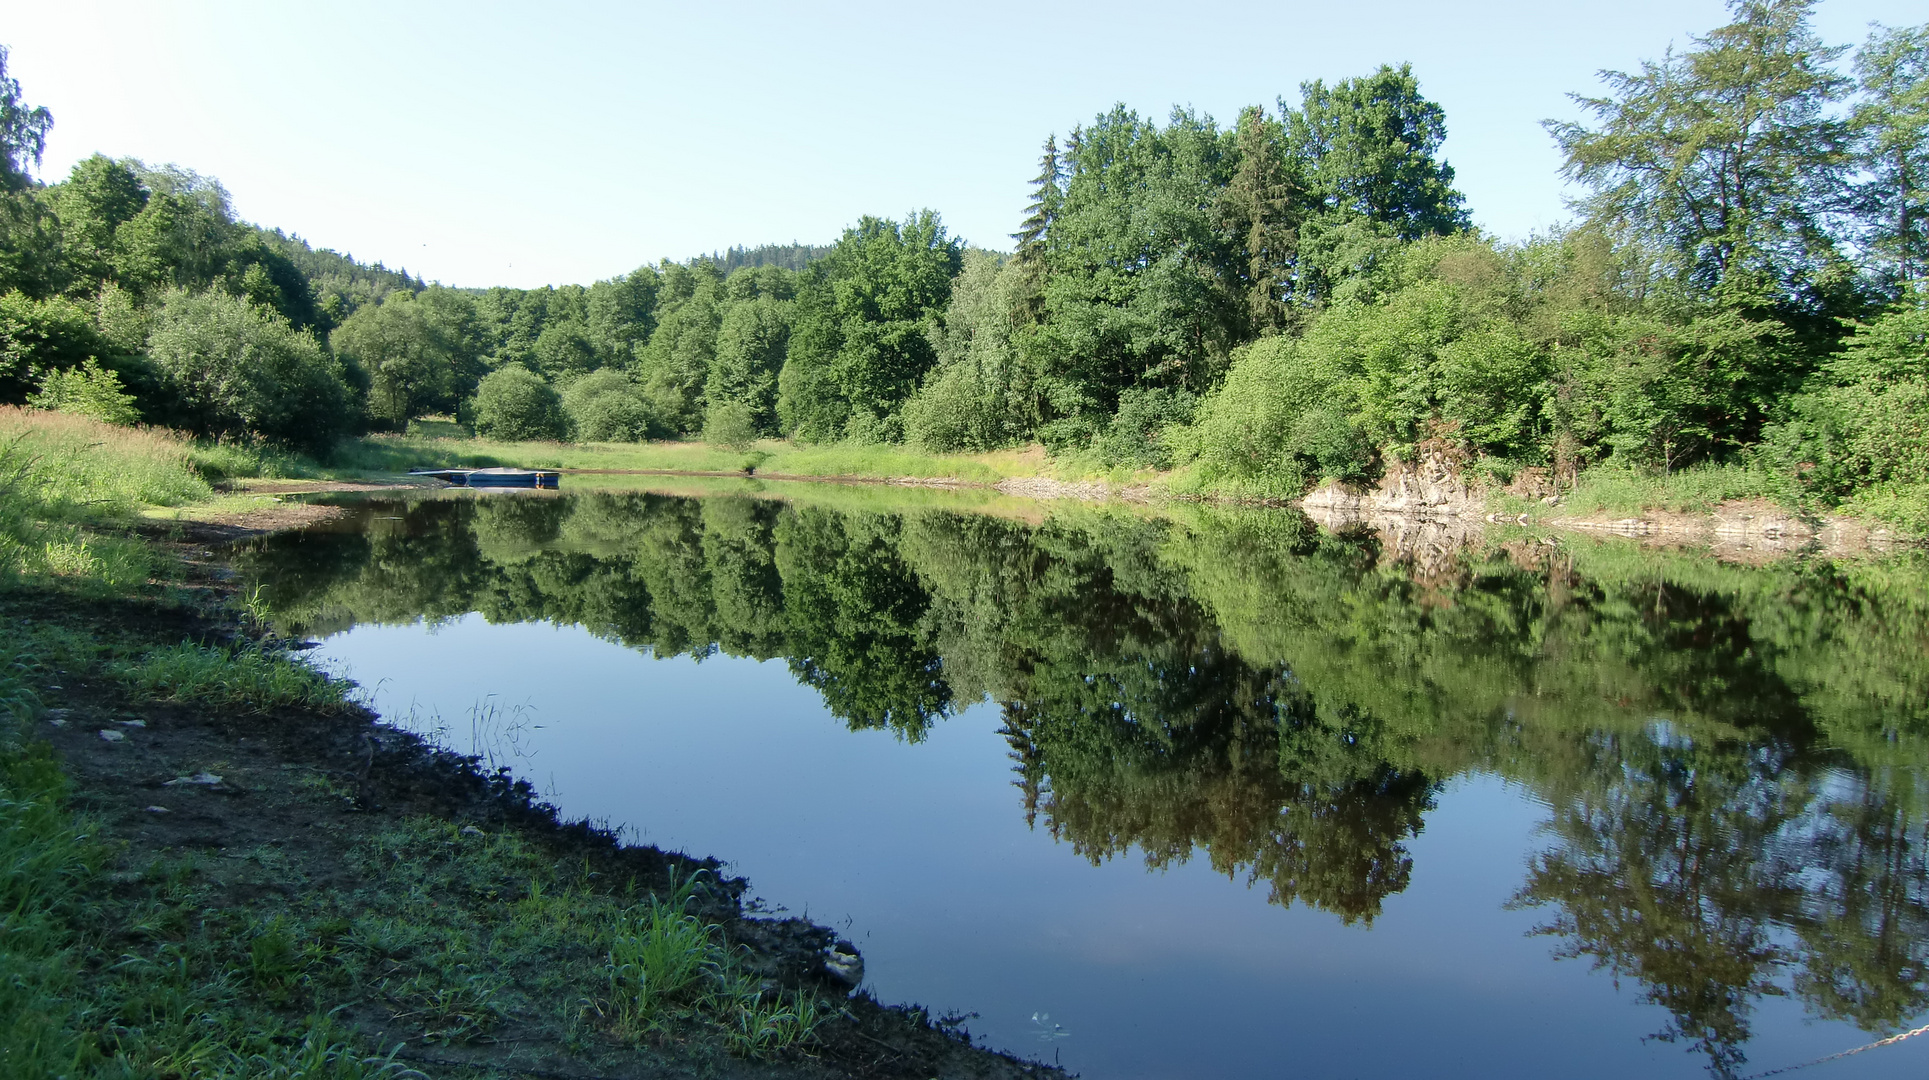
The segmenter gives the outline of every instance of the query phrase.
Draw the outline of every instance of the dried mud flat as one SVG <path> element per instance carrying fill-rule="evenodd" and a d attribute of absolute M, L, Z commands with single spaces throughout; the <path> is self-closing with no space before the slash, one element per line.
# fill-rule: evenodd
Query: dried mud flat
<path fill-rule="evenodd" d="M 716 926 L 745 966 L 769 985 L 809 989 L 846 1004 L 843 1016 L 825 1023 L 814 1048 L 762 1063 L 668 1041 L 639 1049 L 575 1037 L 564 1042 L 543 1025 L 508 1022 L 484 1041 L 467 1044 L 438 1040 L 426 1021 L 370 1000 L 346 1000 L 336 1015 L 382 1049 L 401 1043 L 398 1058 L 440 1077 L 530 1076 L 583 1080 L 701 1075 L 727 1077 L 1008 1078 L 1062 1075 L 1057 1070 L 974 1047 L 957 1023 L 934 1022 L 921 1008 L 883 1006 L 861 991 L 851 997 L 824 961 L 836 935 L 802 919 L 758 918 L 743 880 L 720 877 L 717 861 L 625 844 L 587 823 L 563 821 L 524 784 L 389 727 L 363 707 L 280 708 L 265 715 L 139 699 L 112 677 L 61 673 L 60 684 L 39 688 L 45 708 L 34 733 L 52 744 L 73 781 L 75 807 L 120 849 L 108 879 L 128 888 L 161 859 L 193 866 L 208 897 L 203 912 L 250 911 L 323 889 L 348 897 L 370 886 L 368 862 L 352 855 L 407 822 L 440 821 L 462 841 L 508 836 L 611 890 L 679 881 L 703 869 L 716 884 L 697 893 L 698 915 Z M 0 619 L 57 625 L 125 643 L 254 644 L 271 650 L 295 644 L 249 634 L 227 614 L 231 576 L 210 546 L 252 527 L 236 523 L 190 523 L 186 535 L 162 542 L 188 565 L 185 587 L 200 602 L 170 607 L 144 601 L 80 602 L 25 594 L 0 597 Z"/>

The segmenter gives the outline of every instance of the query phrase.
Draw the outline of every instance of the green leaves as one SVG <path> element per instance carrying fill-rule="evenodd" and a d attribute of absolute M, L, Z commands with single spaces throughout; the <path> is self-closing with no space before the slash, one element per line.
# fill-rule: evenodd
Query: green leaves
<path fill-rule="evenodd" d="M 1807 24 L 1812 0 L 1737 0 L 1734 21 L 1694 40 L 1694 49 L 1645 64 L 1635 73 L 1605 72 L 1609 97 L 1573 97 L 1598 123 L 1547 121 L 1546 126 L 1567 158 L 1563 174 L 1593 190 L 1584 204 L 1592 223 L 1654 241 L 1677 253 L 1681 271 L 1694 285 L 1735 303 L 1762 306 L 1805 300 L 1814 275 L 1834 255 L 1830 216 L 1842 206 L 1850 165 L 1847 128 L 1830 110 L 1848 91 L 1848 82 L 1830 67 L 1843 50 L 1822 45 Z"/>
<path fill-rule="evenodd" d="M 927 331 L 951 293 L 951 282 L 962 267 L 962 243 L 950 237 L 934 211 L 926 210 L 908 216 L 902 223 L 867 216 L 846 232 L 827 258 L 810 268 L 800 286 L 788 357 L 779 380 L 778 415 L 785 430 L 809 442 L 841 438 L 854 422 L 860 431 L 894 442 L 902 433 L 896 413 L 937 359 Z"/>

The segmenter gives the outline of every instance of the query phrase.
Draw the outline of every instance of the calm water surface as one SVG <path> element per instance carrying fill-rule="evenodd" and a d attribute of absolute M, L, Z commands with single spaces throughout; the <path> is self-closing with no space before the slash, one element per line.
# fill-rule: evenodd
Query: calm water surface
<path fill-rule="evenodd" d="M 690 498 L 620 493 L 367 501 L 328 527 L 265 542 L 242 557 L 289 630 L 319 636 L 325 658 L 373 689 L 384 716 L 516 769 L 570 815 L 600 818 L 656 845 L 723 857 L 770 903 L 839 927 L 866 953 L 868 985 L 881 999 L 978 1014 L 968 1027 L 987 1043 L 1103 1077 L 1742 1076 L 1846 1049 L 1920 1022 L 1929 1010 L 1929 794 L 1920 765 L 1929 758 L 1929 578 L 1918 560 L 1839 565 L 1797 559 L 1757 570 L 1611 544 L 1484 546 L 1403 554 L 1381 538 L 1333 536 L 1286 512 L 1192 513 L 1179 521 L 1069 507 L 1028 522 L 933 506 L 878 511 L 836 491 L 833 505 L 737 494 Z M 1917 1077 L 1929 1072 L 1929 1036 L 1800 1073 L 1820 1077 Z"/>

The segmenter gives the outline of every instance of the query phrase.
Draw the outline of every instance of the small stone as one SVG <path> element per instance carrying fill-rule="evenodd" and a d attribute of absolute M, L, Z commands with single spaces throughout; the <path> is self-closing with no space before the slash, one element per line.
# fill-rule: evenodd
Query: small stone
<path fill-rule="evenodd" d="M 465 825 L 459 831 L 460 835 L 469 836 L 482 836 L 486 835 L 483 831 L 473 825 Z"/>
<path fill-rule="evenodd" d="M 147 725 L 143 719 L 134 719 L 130 720 L 126 720 L 114 721 L 119 725 L 132 728 L 145 728 Z"/>
<path fill-rule="evenodd" d="M 50 717 L 49 721 L 50 725 L 58 728 L 62 728 L 66 726 L 68 722 L 66 718 L 61 716 Z"/>
<path fill-rule="evenodd" d="M 116 742 L 123 741 L 126 736 L 122 732 L 105 729 L 101 729 L 98 733 L 99 738 L 108 742 Z"/>
<path fill-rule="evenodd" d="M 202 771 L 189 776 L 182 776 L 166 782 L 163 786 L 193 785 L 198 786 L 215 786 L 223 783 L 223 777 Z"/>
<path fill-rule="evenodd" d="M 57 685 L 50 685 L 44 688 L 49 691 L 60 691 L 64 689 L 64 687 Z"/>
<path fill-rule="evenodd" d="M 145 812 L 152 813 L 161 814 L 172 813 L 169 809 L 163 806 L 155 805 L 151 805 L 144 808 Z"/>

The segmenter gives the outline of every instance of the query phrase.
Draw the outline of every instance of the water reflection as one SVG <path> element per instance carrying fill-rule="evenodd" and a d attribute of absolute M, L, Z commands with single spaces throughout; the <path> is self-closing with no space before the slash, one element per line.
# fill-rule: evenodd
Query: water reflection
<path fill-rule="evenodd" d="M 1369 537 L 1333 537 L 1293 514 L 1200 512 L 1172 519 L 1071 508 L 1039 524 L 936 511 L 885 514 L 749 498 L 594 494 L 370 504 L 333 527 L 260 545 L 243 559 L 293 631 L 482 614 L 494 622 L 553 620 L 653 653 L 780 658 L 852 728 L 888 728 L 915 742 L 952 711 L 988 697 L 999 704 L 1014 765 L 1017 811 L 1094 862 L 1134 855 L 1157 868 L 1200 857 L 1284 905 L 1300 903 L 1367 925 L 1413 876 L 1412 843 L 1447 779 L 1487 771 L 1524 786 L 1550 807 L 1546 847 L 1532 859 L 1512 903 L 1536 913 L 1557 957 L 1586 960 L 1633 986 L 1672 1019 L 1658 1037 L 1695 1046 L 1718 1075 L 1744 1071 L 1752 1017 L 1764 997 L 1797 997 L 1811 1014 L 1883 1034 L 1929 1008 L 1929 871 L 1922 771 L 1929 700 L 1929 594 L 1920 561 L 1743 568 L 1616 545 L 1488 545 L 1414 565 Z"/>

